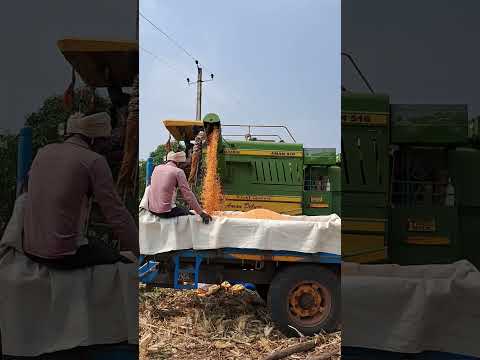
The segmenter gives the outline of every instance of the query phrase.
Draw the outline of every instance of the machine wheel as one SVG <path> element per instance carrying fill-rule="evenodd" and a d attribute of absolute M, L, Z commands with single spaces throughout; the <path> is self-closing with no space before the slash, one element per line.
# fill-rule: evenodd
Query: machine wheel
<path fill-rule="evenodd" d="M 340 279 L 332 272 L 318 265 L 300 265 L 288 267 L 276 275 L 272 282 L 268 296 L 268 305 L 271 311 L 273 321 L 283 333 L 289 336 L 300 336 L 290 325 L 304 335 L 309 336 L 320 333 L 322 331 L 331 332 L 336 330 L 339 322 L 340 314 Z"/>

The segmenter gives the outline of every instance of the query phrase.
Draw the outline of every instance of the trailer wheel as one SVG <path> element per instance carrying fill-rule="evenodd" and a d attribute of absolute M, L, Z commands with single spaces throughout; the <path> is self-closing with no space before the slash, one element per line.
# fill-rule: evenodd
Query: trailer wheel
<path fill-rule="evenodd" d="M 268 295 L 268 304 L 274 322 L 283 333 L 289 336 L 300 336 L 292 327 L 304 335 L 309 336 L 320 333 L 322 331 L 331 332 L 336 330 L 339 322 L 340 312 L 340 279 L 332 272 L 318 265 L 300 265 L 288 267 L 276 275 L 273 280 Z"/>

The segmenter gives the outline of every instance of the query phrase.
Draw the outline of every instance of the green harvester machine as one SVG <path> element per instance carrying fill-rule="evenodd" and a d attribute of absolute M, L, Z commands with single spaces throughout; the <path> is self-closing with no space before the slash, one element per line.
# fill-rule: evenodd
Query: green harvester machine
<path fill-rule="evenodd" d="M 467 105 L 391 104 L 388 95 L 374 93 L 367 81 L 371 93 L 356 93 L 342 89 L 342 248 L 342 256 L 345 261 L 365 263 L 390 262 L 406 265 L 413 264 L 449 263 L 466 258 L 480 268 L 480 151 L 478 131 L 478 119 L 469 120 Z"/>
<path fill-rule="evenodd" d="M 184 141 L 189 152 L 190 143 L 203 128 L 208 134 L 215 126 L 222 131 L 235 127 L 248 129 L 242 141 L 227 140 L 239 134 L 222 135 L 218 149 L 219 172 L 225 200 L 225 211 L 246 211 L 258 208 L 269 209 L 280 213 L 292 215 L 326 215 L 334 213 L 340 215 L 341 211 L 341 172 L 338 164 L 336 150 L 328 148 L 305 148 L 302 144 L 296 143 L 288 128 L 281 126 L 238 125 L 222 125 L 217 114 L 207 114 L 202 122 L 187 120 L 165 120 L 164 124 L 176 141 Z M 257 128 L 281 130 L 286 131 L 292 140 L 286 143 L 278 134 L 269 134 L 255 135 L 250 132 Z M 277 140 L 263 139 L 276 136 Z"/>
<path fill-rule="evenodd" d="M 188 161 L 183 167 L 194 190 L 200 189 L 202 176 L 208 161 L 208 142 L 214 140 L 213 131 L 220 133 L 217 150 L 217 168 L 224 197 L 224 211 L 246 211 L 257 208 L 269 209 L 280 213 L 294 215 L 315 215 L 340 214 L 341 176 L 335 149 L 309 149 L 295 142 L 287 127 L 222 124 L 217 114 L 207 114 L 203 120 L 165 120 L 164 125 L 176 141 L 185 143 Z M 158 269 L 150 279 L 140 275 L 141 281 L 157 286 L 181 289 L 197 287 L 199 282 L 205 283 L 240 282 L 256 290 L 267 303 L 274 323 L 285 334 L 294 336 L 300 334 L 310 335 L 338 330 L 340 320 L 340 267 L 341 255 L 339 249 L 334 253 L 326 252 L 309 253 L 301 251 L 267 250 L 252 248 L 240 248 L 217 248 L 205 250 L 189 249 L 153 255 L 154 260 L 145 264 L 142 273 L 147 274 L 151 265 Z M 292 140 L 286 143 L 280 135 L 269 133 L 272 129 L 286 131 Z M 147 163 L 147 185 L 153 168 L 153 160 L 149 159 Z M 249 238 L 251 231 L 246 227 L 245 239 Z M 238 136 L 242 137 L 243 141 L 231 140 Z M 239 134 L 238 127 L 246 130 Z"/>

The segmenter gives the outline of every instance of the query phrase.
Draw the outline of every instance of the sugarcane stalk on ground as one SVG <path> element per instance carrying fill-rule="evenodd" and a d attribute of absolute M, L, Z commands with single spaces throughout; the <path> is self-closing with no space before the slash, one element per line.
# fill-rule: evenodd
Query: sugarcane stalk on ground
<path fill-rule="evenodd" d="M 296 353 L 303 352 L 313 349 L 316 346 L 317 342 L 316 340 L 313 340 L 309 341 L 294 345 L 284 349 L 278 350 L 272 353 L 263 360 L 276 360 L 286 358 L 286 357 Z"/>
<path fill-rule="evenodd" d="M 337 348 L 336 350 L 320 354 L 317 355 L 313 355 L 307 358 L 307 360 L 329 360 L 333 357 L 337 355 L 339 355 L 339 351 Z"/>

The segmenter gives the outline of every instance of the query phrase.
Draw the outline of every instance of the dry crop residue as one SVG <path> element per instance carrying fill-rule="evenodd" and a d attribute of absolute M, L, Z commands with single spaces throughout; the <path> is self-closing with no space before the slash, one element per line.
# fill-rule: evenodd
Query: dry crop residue
<path fill-rule="evenodd" d="M 334 354 L 323 358 L 333 360 L 340 359 L 341 333 L 323 334 L 314 337 L 296 338 L 287 338 L 276 329 L 272 323 L 268 309 L 258 295 L 249 291 L 233 294 L 222 289 L 209 297 L 200 297 L 196 290 L 180 291 L 169 289 L 157 289 L 150 291 L 141 286 L 139 303 L 140 347 L 140 360 L 172 359 L 195 360 L 262 360 L 275 351 L 315 339 L 317 343 L 313 349 L 286 357 L 285 360 L 318 359 L 329 353 Z"/>
<path fill-rule="evenodd" d="M 218 153 L 218 143 L 220 139 L 219 129 L 214 129 L 208 139 L 206 169 L 206 173 L 203 182 L 202 196 L 204 209 L 208 213 L 212 213 L 216 211 L 221 211 L 223 207 L 223 197 L 220 182 L 217 171 L 218 161 L 217 155 Z"/>

